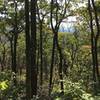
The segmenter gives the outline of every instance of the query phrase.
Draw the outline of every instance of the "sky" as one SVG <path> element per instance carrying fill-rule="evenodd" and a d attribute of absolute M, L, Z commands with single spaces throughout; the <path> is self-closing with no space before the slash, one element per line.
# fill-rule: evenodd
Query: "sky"
<path fill-rule="evenodd" d="M 60 32 L 74 32 L 74 26 L 77 20 L 77 17 L 76 16 L 72 16 L 70 17 L 66 18 L 68 19 L 63 20 L 63 21 L 60 26 L 59 31 Z"/>
<path fill-rule="evenodd" d="M 66 19 L 64 20 L 63 21 L 60 26 L 59 31 L 60 32 L 74 32 L 75 28 L 74 27 L 77 21 L 77 18 L 80 16 L 71 16 Z M 84 3 L 78 3 L 74 6 L 72 8 L 73 10 L 77 8 L 84 7 L 86 7 L 86 2 L 82 2 Z M 76 6 L 77 6 L 77 7 L 76 8 Z"/>
<path fill-rule="evenodd" d="M 68 19 L 64 19 L 60 26 L 59 31 L 62 32 L 73 32 L 74 30 L 74 26 L 77 20 L 77 16 L 72 16 L 70 17 L 66 18 Z M 76 5 L 71 8 L 74 9 L 77 7 L 78 8 L 86 5 L 84 4 L 86 3 L 77 3 Z M 1 14 L 3 15 L 0 14 L 0 17 L 4 17 L 6 15 Z M 49 1 L 51 0 L 47 0 Z"/>

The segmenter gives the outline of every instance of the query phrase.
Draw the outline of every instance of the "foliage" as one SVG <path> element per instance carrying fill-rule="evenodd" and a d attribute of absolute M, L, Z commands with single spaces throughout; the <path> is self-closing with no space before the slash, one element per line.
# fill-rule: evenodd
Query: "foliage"
<path fill-rule="evenodd" d="M 65 82 L 65 91 L 64 95 L 62 95 L 59 93 L 60 91 L 58 93 L 58 86 L 54 87 L 54 88 L 53 92 L 52 97 L 56 99 L 54 100 L 94 100 L 94 98 L 92 94 L 86 92 L 83 88 L 81 83 L 77 82 L 73 82 L 68 79 L 66 79 Z"/>
<path fill-rule="evenodd" d="M 20 100 L 24 98 L 25 98 L 25 85 L 24 85 L 22 80 L 20 83 L 18 83 L 17 87 L 14 86 L 13 79 L 13 73 L 10 71 L 4 71 L 6 72 L 1 72 L 0 75 L 0 99 L 3 100 L 7 100 L 5 99 L 9 100 L 8 99 L 12 100 L 16 99 L 14 100 L 18 99 L 16 100 Z"/>
<path fill-rule="evenodd" d="M 7 79 L 6 81 L 0 82 L 0 90 L 2 90 L 2 91 L 8 88 L 8 84 L 6 83 L 8 83 Z"/>
<path fill-rule="evenodd" d="M 53 100 L 99 100 L 100 98 L 99 96 L 94 96 L 92 95 L 95 90 L 99 92 L 99 90 L 98 86 L 94 87 L 93 86 L 93 66 L 92 62 L 91 45 L 91 35 L 89 23 L 90 21 L 89 13 L 87 7 L 87 1 L 85 0 L 65 0 L 69 3 L 67 4 L 66 5 L 64 0 L 58 0 L 57 4 L 56 4 L 56 0 L 52 0 L 55 1 L 53 5 L 52 4 L 53 10 L 53 23 L 56 30 L 56 28 L 55 23 L 59 24 L 60 20 L 61 21 L 69 24 L 65 24 L 70 26 L 71 23 L 74 30 L 73 32 L 59 32 L 58 35 L 58 41 L 61 48 L 62 57 L 63 73 L 63 79 L 65 80 L 59 80 L 59 61 L 60 63 L 58 52 L 59 51 L 55 50 L 53 76 L 52 77 L 54 81 L 53 84 L 53 89 L 52 94 L 50 99 Z M 25 100 L 26 94 L 25 90 L 26 86 L 25 80 L 27 75 L 26 68 L 26 54 L 25 56 L 26 50 L 25 46 L 26 48 L 25 42 L 26 44 L 25 29 L 25 17 L 24 0 L 0 0 L 0 100 Z M 44 100 L 48 100 L 49 98 L 48 93 L 48 89 L 50 70 L 51 63 L 52 59 L 51 58 L 53 42 L 53 38 L 54 34 L 53 35 L 50 23 L 50 13 L 51 9 L 50 0 L 37 0 L 37 20 L 36 18 L 37 24 L 37 47 L 36 54 L 37 58 L 35 59 L 37 63 L 38 69 L 38 81 L 37 81 L 39 89 L 38 90 L 38 95 L 34 96 L 33 96 L 32 100 Z M 15 29 L 15 5 L 13 1 L 17 2 L 17 19 L 18 37 L 16 47 L 16 57 L 17 69 L 18 73 L 16 75 L 17 77 L 17 84 L 15 87 L 13 77 L 14 79 L 14 74 L 11 70 L 13 61 L 12 62 L 13 57 L 12 56 L 14 52 L 12 47 L 12 53 L 11 51 L 11 42 L 13 46 L 14 44 L 14 40 L 12 39 L 16 36 L 14 35 Z M 42 42 L 43 58 L 41 61 L 40 48 L 41 50 L 40 29 L 40 24 L 42 20 Z M 39 81 L 41 80 L 40 77 L 41 70 L 40 66 L 43 59 L 43 86 L 40 86 Z M 96 8 L 99 20 L 100 18 L 100 0 L 95 0 Z M 98 40 L 97 48 L 98 46 L 98 64 L 100 67 L 100 37 Z M 93 13 L 93 8 L 91 5 L 91 9 L 93 16 L 93 24 L 94 34 L 96 34 L 96 25 L 94 19 L 95 17 Z M 64 83 L 64 95 L 59 92 L 61 92 L 60 85 L 61 81 L 65 82 Z M 65 17 L 63 16 L 64 10 L 64 8 L 68 8 L 66 10 Z M 73 23 L 69 21 L 70 17 L 71 16 Z M 38 12 L 40 15 L 40 19 L 39 21 L 39 17 Z M 75 23 L 73 20 L 75 16 Z M 31 10 L 31 7 L 29 7 L 29 10 Z M 56 14 L 56 12 L 58 14 L 58 18 Z M 55 49 L 58 47 L 56 45 Z M 29 17 L 29 21 L 31 21 L 30 19 Z M 95 82 L 96 84 L 99 82 Z M 29 5 L 31 5 L 30 2 Z M 31 13 L 28 14 L 31 15 Z M 23 76 L 23 78 L 20 77 Z M 31 52 L 31 47 L 30 50 Z"/>

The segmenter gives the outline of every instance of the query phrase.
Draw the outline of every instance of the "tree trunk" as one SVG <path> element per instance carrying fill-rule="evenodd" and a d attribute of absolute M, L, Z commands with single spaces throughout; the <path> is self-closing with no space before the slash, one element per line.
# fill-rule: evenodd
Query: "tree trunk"
<path fill-rule="evenodd" d="M 13 72 L 13 65 L 14 67 L 13 62 L 13 40 L 11 38 L 10 42 L 10 46 L 11 50 L 10 49 L 11 53 L 11 68 Z"/>
<path fill-rule="evenodd" d="M 42 39 L 43 41 L 42 34 L 42 21 L 40 21 L 40 84 L 42 87 L 43 81 L 43 44 L 42 46 L 43 42 Z"/>
<path fill-rule="evenodd" d="M 31 56 L 30 51 L 30 28 L 29 15 L 29 0 L 25 0 L 25 23 L 26 21 L 25 28 L 25 33 L 26 41 L 25 39 L 26 43 L 26 98 L 27 100 L 31 100 L 31 65 L 30 62 L 31 64 L 30 59 L 31 61 L 30 56 Z"/>
<path fill-rule="evenodd" d="M 50 74 L 50 78 L 49 82 L 50 80 L 49 85 L 49 95 L 51 95 L 52 87 L 52 82 L 53 74 L 54 62 L 55 49 L 55 35 L 54 33 L 53 41 L 52 54 L 51 61 Z"/>
<path fill-rule="evenodd" d="M 59 66 L 59 74 L 61 87 L 61 94 L 65 93 L 64 92 L 63 79 L 63 77 L 62 68 L 63 70 L 62 65 L 62 61 L 63 57 L 62 56 L 62 52 L 58 42 L 58 33 L 54 33 L 57 34 L 56 37 L 57 51 L 58 49 L 60 61 Z"/>
<path fill-rule="evenodd" d="M 5 61 L 5 52 L 6 54 L 5 48 L 5 44 L 3 47 L 3 50 L 1 62 L 1 69 L 3 72 L 5 65 L 6 62 Z"/>
<path fill-rule="evenodd" d="M 33 95 L 37 95 L 37 72 L 36 59 L 36 10 L 37 0 L 31 0 L 31 97 L 33 97 Z"/>
<path fill-rule="evenodd" d="M 95 41 L 95 49 L 94 47 L 95 55 L 95 62 L 96 70 L 97 78 L 100 85 L 100 76 L 99 72 L 98 59 L 98 54 L 97 45 L 97 41 Z"/>

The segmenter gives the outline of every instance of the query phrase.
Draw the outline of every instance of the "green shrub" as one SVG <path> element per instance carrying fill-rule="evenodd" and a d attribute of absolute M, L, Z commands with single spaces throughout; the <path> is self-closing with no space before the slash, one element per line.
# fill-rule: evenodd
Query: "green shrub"
<path fill-rule="evenodd" d="M 14 85 L 13 80 L 13 73 L 9 71 L 4 71 L 6 72 L 1 72 L 0 75 L 0 100 L 22 100 L 20 99 L 25 98 L 25 86 L 23 82 L 18 83 L 16 86 Z"/>
<path fill-rule="evenodd" d="M 58 89 L 58 84 L 57 87 L 54 87 L 53 92 L 53 94 L 52 95 L 55 100 L 94 100 L 93 96 L 92 95 L 92 94 L 87 93 L 83 88 L 81 84 L 81 83 L 76 82 L 76 83 L 71 82 L 70 80 L 66 80 L 64 86 L 65 84 L 65 89 L 64 93 L 65 91 L 64 95 L 60 95 L 60 89 L 59 91 Z M 58 90 L 59 92 L 58 94 Z"/>

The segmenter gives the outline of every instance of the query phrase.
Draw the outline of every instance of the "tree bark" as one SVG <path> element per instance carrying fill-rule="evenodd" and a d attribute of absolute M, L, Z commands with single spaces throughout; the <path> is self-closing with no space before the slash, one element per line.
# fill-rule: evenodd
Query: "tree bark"
<path fill-rule="evenodd" d="M 54 33 L 53 42 L 52 52 L 51 63 L 50 72 L 50 76 L 49 89 L 49 95 L 51 95 L 52 87 L 52 82 L 53 74 L 54 62 L 55 49 L 55 41 L 56 43 L 55 39 L 55 35 Z"/>
<path fill-rule="evenodd" d="M 40 84 L 42 87 L 43 81 L 43 39 L 42 35 L 44 35 L 42 33 L 43 29 L 42 31 L 43 24 L 42 23 L 44 22 L 40 21 L 40 70 L 41 68 L 40 73 Z"/>
<path fill-rule="evenodd" d="M 36 59 L 36 43 L 37 45 L 36 40 L 36 12 L 37 0 L 31 0 L 31 97 L 33 97 L 33 95 L 37 95 L 37 72 Z"/>
<path fill-rule="evenodd" d="M 27 100 L 31 100 L 31 66 L 30 62 L 31 64 L 30 59 L 31 61 L 30 57 L 31 59 L 30 48 L 30 28 L 29 15 L 29 0 L 25 0 L 25 24 L 26 22 L 25 27 L 25 35 L 26 39 L 25 37 L 26 41 L 25 39 L 26 43 L 26 98 Z"/>

